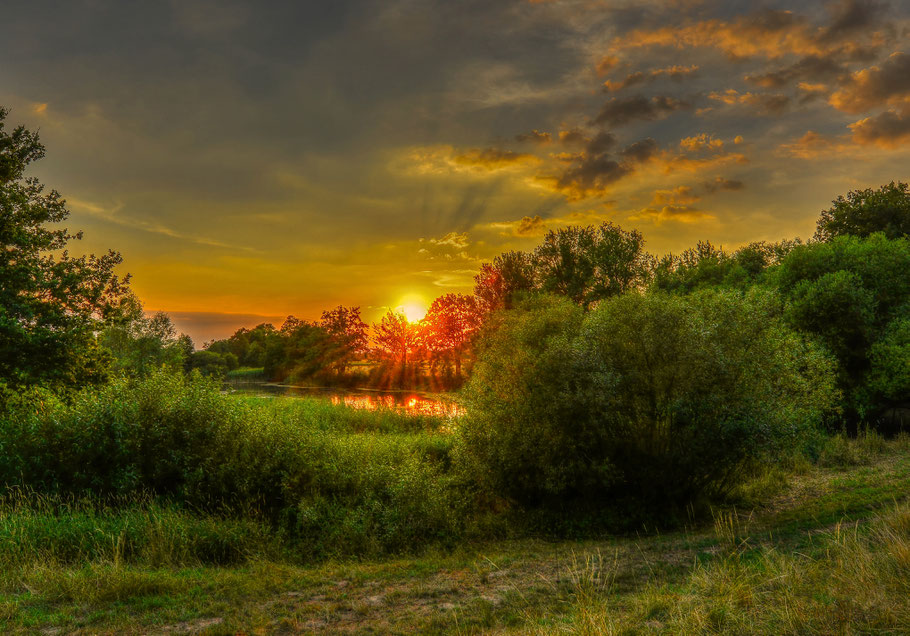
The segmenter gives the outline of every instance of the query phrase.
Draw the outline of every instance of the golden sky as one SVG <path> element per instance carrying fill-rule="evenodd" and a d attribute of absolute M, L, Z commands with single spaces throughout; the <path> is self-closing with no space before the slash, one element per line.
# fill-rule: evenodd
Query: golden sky
<path fill-rule="evenodd" d="M 817 214 L 839 194 L 910 177 L 910 4 L 872 1 L 814 2 L 539 0 L 336 0 L 329 2 L 253 2 L 198 0 L 149 3 L 81 0 L 66 3 L 14 0 L 3 4 L 0 30 L 0 104 L 13 109 L 9 119 L 39 130 L 49 152 L 34 173 L 69 199 L 71 229 L 84 229 L 83 250 L 118 249 L 146 308 L 167 311 L 198 343 L 265 320 L 279 324 L 287 314 L 309 319 L 338 304 L 360 305 L 369 321 L 410 297 L 469 291 L 478 265 L 504 250 L 530 248 L 552 227 L 608 221 L 643 232 L 651 252 L 679 251 L 704 238 L 730 248 L 752 241 L 811 236 Z"/>

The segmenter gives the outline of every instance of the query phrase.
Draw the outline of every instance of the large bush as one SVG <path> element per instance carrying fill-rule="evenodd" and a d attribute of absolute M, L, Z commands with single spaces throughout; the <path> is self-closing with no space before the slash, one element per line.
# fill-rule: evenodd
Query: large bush
<path fill-rule="evenodd" d="M 660 294 L 629 294 L 604 302 L 585 317 L 565 301 L 538 301 L 500 315 L 501 325 L 487 337 L 468 388 L 469 414 L 460 432 L 458 458 L 463 473 L 488 491 L 528 506 L 561 507 L 566 503 L 585 501 L 603 509 L 620 501 L 683 505 L 701 496 L 725 493 L 739 482 L 749 465 L 794 443 L 818 422 L 835 397 L 831 364 L 821 351 L 781 325 L 778 303 L 769 295 L 706 291 L 683 297 Z"/>

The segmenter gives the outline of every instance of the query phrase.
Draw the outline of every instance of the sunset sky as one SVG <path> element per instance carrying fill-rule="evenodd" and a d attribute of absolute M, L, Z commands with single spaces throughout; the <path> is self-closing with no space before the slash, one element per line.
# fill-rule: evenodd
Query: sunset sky
<path fill-rule="evenodd" d="M 910 178 L 910 2 L 812 2 L 544 0 L 340 0 L 285 2 L 75 0 L 64 2 L 6 0 L 0 7 L 0 104 L 13 109 L 7 120 L 39 130 L 48 153 L 33 172 L 69 200 L 70 228 L 85 230 L 84 251 L 119 250 L 146 309 L 167 311 L 198 343 L 265 320 L 279 324 L 289 313 L 309 320 L 337 304 L 360 305 L 369 321 L 391 307 L 448 292 L 469 292 L 478 265 L 505 250 L 532 248 L 548 228 L 608 221 L 643 232 L 650 252 L 680 251 L 703 238 L 730 248 L 755 240 L 811 236 L 818 213 L 839 193 Z"/>

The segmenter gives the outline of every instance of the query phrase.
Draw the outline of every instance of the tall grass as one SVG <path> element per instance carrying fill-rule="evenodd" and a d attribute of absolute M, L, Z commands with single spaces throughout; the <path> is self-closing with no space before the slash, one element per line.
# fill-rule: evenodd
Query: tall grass
<path fill-rule="evenodd" d="M 718 535 L 729 551 L 705 565 L 699 565 L 680 583 L 647 585 L 644 589 L 621 597 L 608 590 L 592 596 L 603 578 L 574 580 L 576 589 L 571 622 L 563 631 L 580 634 L 624 634 L 634 624 L 637 633 L 708 634 L 789 634 L 904 633 L 910 623 L 910 505 L 904 503 L 872 520 L 867 527 L 839 524 L 804 551 L 783 552 L 772 548 L 744 550 L 741 542 L 730 538 L 735 521 L 730 516 L 718 521 Z"/>

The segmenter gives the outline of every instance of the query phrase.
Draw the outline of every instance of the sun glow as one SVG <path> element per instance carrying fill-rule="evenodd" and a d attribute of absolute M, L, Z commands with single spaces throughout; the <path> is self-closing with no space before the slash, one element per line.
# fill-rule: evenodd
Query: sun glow
<path fill-rule="evenodd" d="M 426 314 L 428 306 L 425 300 L 422 296 L 415 294 L 409 294 L 401 299 L 395 309 L 395 311 L 403 314 L 409 322 L 418 322 L 423 319 Z"/>

